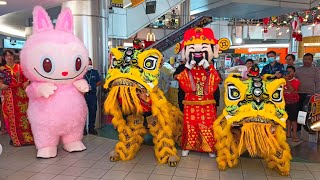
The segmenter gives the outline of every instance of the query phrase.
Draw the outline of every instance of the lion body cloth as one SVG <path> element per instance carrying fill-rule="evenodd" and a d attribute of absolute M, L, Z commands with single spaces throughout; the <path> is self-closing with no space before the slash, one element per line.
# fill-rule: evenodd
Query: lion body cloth
<path fill-rule="evenodd" d="M 104 86 L 105 89 L 110 90 L 104 105 L 106 113 L 113 116 L 112 123 L 117 129 L 119 136 L 119 141 L 116 145 L 114 150 L 110 155 L 110 161 L 126 161 L 134 158 L 144 140 L 144 136 L 148 128 L 153 138 L 155 157 L 159 163 L 169 163 L 170 166 L 176 166 L 179 160 L 175 146 L 175 142 L 179 143 L 181 140 L 181 134 L 183 114 L 174 106 L 167 101 L 163 93 L 158 87 L 159 69 L 161 65 L 162 57 L 161 53 L 155 49 L 145 50 L 145 51 L 132 48 L 111 48 L 112 59 Z"/>
<path fill-rule="evenodd" d="M 286 126 L 287 114 L 285 111 L 285 102 L 283 96 L 283 88 L 285 84 L 285 79 L 273 79 L 269 74 L 263 77 L 253 76 L 246 80 L 242 81 L 241 76 L 231 73 L 225 81 L 225 93 L 224 97 L 226 106 L 222 114 L 215 122 L 213 128 L 215 133 L 217 154 L 218 155 L 216 159 L 219 169 L 224 170 L 227 166 L 232 167 L 236 166 L 240 155 L 246 151 L 253 157 L 259 156 L 263 158 L 269 168 L 278 170 L 281 175 L 289 175 L 291 155 L 289 146 L 286 141 Z"/>

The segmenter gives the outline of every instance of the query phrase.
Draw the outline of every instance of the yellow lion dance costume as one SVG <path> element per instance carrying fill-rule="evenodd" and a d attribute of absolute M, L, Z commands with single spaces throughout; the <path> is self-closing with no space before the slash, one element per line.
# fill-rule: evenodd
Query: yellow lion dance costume
<path fill-rule="evenodd" d="M 154 148 L 156 158 L 159 163 L 169 163 L 170 166 L 176 166 L 179 160 L 175 146 L 175 142 L 179 143 L 181 140 L 182 122 L 183 116 L 182 112 L 167 101 L 162 91 L 157 87 L 158 83 L 158 79 L 160 74 L 159 69 L 161 65 L 162 55 L 158 50 L 154 49 L 144 51 L 131 48 L 126 49 L 122 48 L 111 48 L 112 60 L 108 72 L 104 88 L 109 90 L 109 94 L 104 104 L 105 112 L 113 116 L 112 123 L 117 129 L 119 136 L 119 141 L 116 145 L 114 150 L 110 155 L 110 161 L 116 161 L 120 160 L 125 161 L 133 159 L 143 142 L 147 130 L 144 126 L 146 123 L 153 138 Z"/>
<path fill-rule="evenodd" d="M 217 151 L 217 161 L 219 169 L 224 170 L 227 166 L 232 167 L 237 166 L 239 156 L 247 150 L 252 157 L 259 156 L 265 159 L 268 167 L 278 169 L 281 175 L 289 175 L 291 155 L 289 146 L 286 141 L 286 124 L 287 114 L 285 111 L 285 102 L 283 96 L 283 88 L 285 84 L 285 79 L 274 79 L 269 74 L 262 78 L 258 76 L 248 78 L 248 80 L 242 81 L 241 76 L 231 73 L 225 81 L 225 102 L 226 106 L 219 118 L 215 121 L 214 126 L 215 137 L 217 141 L 215 146 Z"/>

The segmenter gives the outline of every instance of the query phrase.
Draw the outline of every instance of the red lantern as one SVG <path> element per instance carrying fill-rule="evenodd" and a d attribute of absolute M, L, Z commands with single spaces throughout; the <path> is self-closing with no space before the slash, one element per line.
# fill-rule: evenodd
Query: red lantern
<path fill-rule="evenodd" d="M 263 18 L 264 29 L 264 33 L 267 33 L 268 31 L 268 30 L 267 26 L 270 20 L 270 18 Z"/>
<path fill-rule="evenodd" d="M 263 18 L 263 22 L 265 26 L 266 25 L 269 23 L 270 19 L 271 18 Z"/>

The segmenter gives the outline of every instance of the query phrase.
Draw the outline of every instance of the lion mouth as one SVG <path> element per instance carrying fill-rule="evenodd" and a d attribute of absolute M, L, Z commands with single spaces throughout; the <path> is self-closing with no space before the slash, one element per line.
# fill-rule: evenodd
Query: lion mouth
<path fill-rule="evenodd" d="M 111 82 L 111 87 L 120 86 L 126 86 L 135 87 L 139 89 L 145 89 L 145 87 L 139 83 L 133 80 L 132 80 L 125 78 L 118 78 L 120 79 L 115 79 L 115 80 Z"/>
<path fill-rule="evenodd" d="M 255 123 L 268 124 L 277 125 L 279 124 L 274 121 L 274 120 L 266 118 L 261 116 L 256 116 L 258 117 L 247 117 L 237 122 L 233 122 L 232 125 L 232 126 L 236 127 L 234 126 L 242 126 L 247 123 Z"/>

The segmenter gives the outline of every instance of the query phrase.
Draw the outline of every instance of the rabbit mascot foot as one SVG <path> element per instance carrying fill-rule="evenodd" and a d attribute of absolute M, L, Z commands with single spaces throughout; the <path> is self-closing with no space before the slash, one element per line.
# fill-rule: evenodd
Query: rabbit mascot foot
<path fill-rule="evenodd" d="M 61 138 L 64 150 L 69 152 L 86 150 L 86 148 L 81 141 L 87 115 L 87 106 L 83 94 L 89 90 L 89 86 L 83 77 L 87 70 L 88 63 L 88 54 L 84 45 L 73 33 L 73 19 L 70 9 L 63 9 L 57 20 L 56 27 L 54 28 L 49 17 L 43 8 L 36 6 L 33 12 L 33 33 L 28 39 L 21 53 L 21 61 L 22 67 L 26 76 L 32 83 L 26 89 L 29 99 L 28 115 L 33 133 L 36 146 L 38 150 L 37 157 L 44 158 L 49 158 L 57 156 L 57 146 Z"/>

